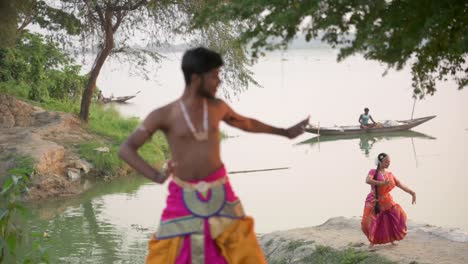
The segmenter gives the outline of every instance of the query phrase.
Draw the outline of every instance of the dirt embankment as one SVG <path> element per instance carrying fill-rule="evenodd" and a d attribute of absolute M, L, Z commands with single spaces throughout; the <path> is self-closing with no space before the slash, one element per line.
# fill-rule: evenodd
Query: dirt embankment
<path fill-rule="evenodd" d="M 309 262 L 300 260 L 315 250 L 317 245 L 327 246 L 340 250 L 351 247 L 357 250 L 368 251 L 382 256 L 398 263 L 407 263 L 461 264 L 468 263 L 468 233 L 458 229 L 450 229 L 408 221 L 408 233 L 404 240 L 398 242 L 395 246 L 390 244 L 384 245 L 376 245 L 372 249 L 368 248 L 369 243 L 361 230 L 359 218 L 336 217 L 330 219 L 322 225 L 275 232 L 264 235 L 260 238 L 260 242 L 263 246 L 265 254 L 272 263 L 287 263 L 304 264 Z"/>
<path fill-rule="evenodd" d="M 17 166 L 20 161 L 20 157 L 28 157 L 32 158 L 35 171 L 31 178 L 30 199 L 37 199 L 56 196 L 62 196 L 80 193 L 85 189 L 84 176 L 92 171 L 92 165 L 78 156 L 77 151 L 79 143 L 92 139 L 94 136 L 88 133 L 79 119 L 70 114 L 49 111 L 36 107 L 5 94 L 0 94 L 0 183 L 4 180 L 7 170 Z"/>

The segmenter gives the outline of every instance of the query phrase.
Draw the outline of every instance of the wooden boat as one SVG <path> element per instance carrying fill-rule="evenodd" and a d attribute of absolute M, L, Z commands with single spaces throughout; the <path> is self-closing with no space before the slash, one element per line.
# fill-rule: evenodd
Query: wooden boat
<path fill-rule="evenodd" d="M 135 95 L 131 96 L 126 96 L 110 98 L 103 98 L 102 101 L 104 103 L 109 103 L 113 102 L 120 103 L 124 103 L 129 100 L 135 97 Z"/>
<path fill-rule="evenodd" d="M 113 103 L 111 102 L 120 103 L 124 103 L 133 98 L 136 97 L 137 94 L 141 92 L 139 91 L 134 95 L 127 96 L 113 97 L 103 97 L 101 100 L 102 103 Z"/>
<path fill-rule="evenodd" d="M 397 124 L 386 126 L 382 126 L 371 128 L 364 129 L 359 126 L 346 126 L 324 127 L 320 127 L 310 126 L 304 130 L 310 133 L 321 135 L 351 135 L 373 133 L 385 133 L 403 131 L 408 130 L 419 125 L 428 121 L 436 117 L 437 116 L 429 116 L 420 118 L 408 120 L 397 120 Z"/>

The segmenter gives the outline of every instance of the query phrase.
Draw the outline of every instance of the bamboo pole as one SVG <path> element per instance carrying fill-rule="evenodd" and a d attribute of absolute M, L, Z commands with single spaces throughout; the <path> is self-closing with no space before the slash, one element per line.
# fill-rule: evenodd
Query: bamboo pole
<path fill-rule="evenodd" d="M 417 98 L 415 97 L 414 96 L 413 110 L 412 108 L 411 120 L 413 120 L 413 118 L 415 107 L 416 102 Z"/>
<path fill-rule="evenodd" d="M 238 171 L 233 171 L 227 173 L 229 174 L 235 174 L 246 173 L 259 172 L 268 171 L 279 170 L 283 170 L 290 169 L 290 167 L 282 167 L 278 168 L 274 168 L 264 169 L 248 170 Z"/>
<path fill-rule="evenodd" d="M 412 145 L 413 149 L 413 152 L 416 164 L 416 168 L 418 168 L 418 161 L 417 157 L 416 150 L 413 138 L 411 138 Z"/>

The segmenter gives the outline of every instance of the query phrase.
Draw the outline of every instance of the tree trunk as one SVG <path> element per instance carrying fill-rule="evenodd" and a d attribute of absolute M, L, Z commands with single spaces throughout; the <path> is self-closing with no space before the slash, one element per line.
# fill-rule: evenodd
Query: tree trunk
<path fill-rule="evenodd" d="M 17 38 L 17 34 L 16 30 L 17 26 L 18 10 L 17 12 L 15 1 L 13 0 L 1 0 L 0 3 L 0 47 L 10 47 L 14 46 Z"/>
<path fill-rule="evenodd" d="M 80 112 L 80 118 L 86 122 L 88 122 L 89 118 L 89 108 L 91 103 L 92 97 L 96 87 L 96 82 L 103 65 L 105 61 L 111 52 L 111 48 L 108 48 L 106 43 L 106 46 L 98 54 L 95 60 L 95 62 L 89 74 L 89 78 L 85 89 L 82 96 Z"/>
<path fill-rule="evenodd" d="M 107 58 L 110 54 L 114 46 L 114 41 L 113 34 L 117 28 L 113 29 L 112 18 L 113 14 L 111 9 L 107 9 L 105 12 L 105 15 L 101 22 L 103 24 L 103 28 L 105 32 L 105 41 L 103 47 L 98 54 L 96 58 L 92 68 L 89 74 L 89 78 L 85 90 L 84 90 L 81 102 L 80 115 L 79 113 L 80 118 L 86 122 L 88 122 L 89 118 L 89 110 L 93 94 L 96 87 L 96 82 L 103 65 Z M 121 19 L 119 16 L 117 23 L 116 22 L 117 27 L 120 23 Z M 100 10 L 97 11 L 100 12 Z"/>

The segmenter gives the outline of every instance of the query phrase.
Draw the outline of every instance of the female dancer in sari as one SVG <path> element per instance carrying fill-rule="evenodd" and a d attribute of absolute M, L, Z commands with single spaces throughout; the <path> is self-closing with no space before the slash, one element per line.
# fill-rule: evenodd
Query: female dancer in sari
<path fill-rule="evenodd" d="M 395 245 L 394 241 L 402 240 L 405 236 L 407 231 L 406 224 L 407 215 L 399 204 L 395 203 L 390 192 L 395 186 L 412 195 L 412 204 L 416 204 L 416 193 L 401 183 L 391 172 L 387 170 L 390 164 L 390 157 L 384 153 L 380 153 L 376 159 L 377 168 L 370 170 L 366 179 L 366 183 L 371 185 L 371 191 L 368 195 L 365 204 L 364 212 L 361 224 L 362 230 L 370 242 L 370 248 L 375 244 L 380 244 L 391 243 Z"/>

